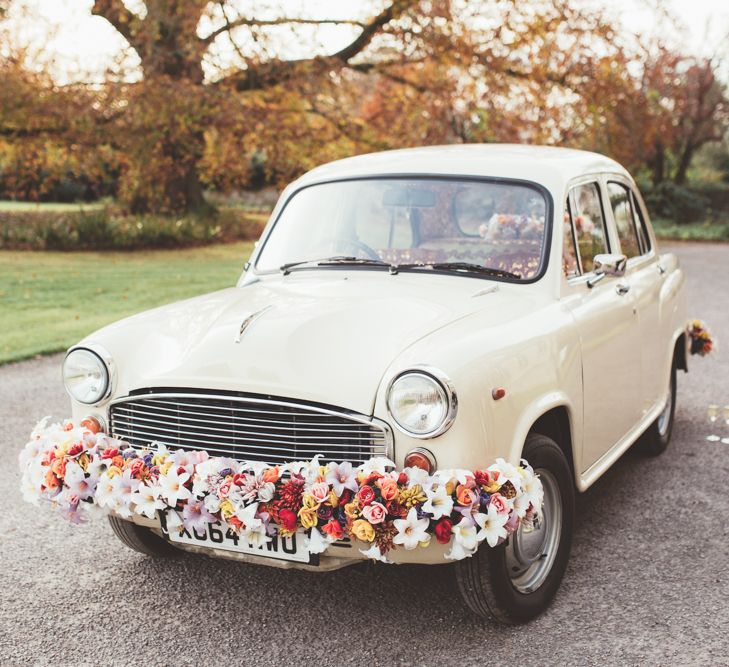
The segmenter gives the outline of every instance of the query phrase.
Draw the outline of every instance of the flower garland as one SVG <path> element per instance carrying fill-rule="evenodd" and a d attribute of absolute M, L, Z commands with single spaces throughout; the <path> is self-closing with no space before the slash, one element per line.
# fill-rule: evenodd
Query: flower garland
<path fill-rule="evenodd" d="M 542 483 L 524 460 L 519 468 L 500 459 L 486 470 L 443 470 L 432 475 L 416 467 L 396 472 L 392 461 L 378 456 L 355 468 L 348 462 L 321 465 L 316 457 L 310 462 L 295 462 L 280 466 L 210 456 L 204 451 L 171 450 L 153 443 L 143 451 L 97 431 L 91 422 L 48 425 L 48 417 L 37 425 L 20 456 L 23 495 L 28 502 L 50 501 L 70 522 L 81 523 L 87 515 L 108 511 L 128 519 L 135 513 L 153 519 L 164 510 L 168 530 L 205 530 L 208 524 L 220 521 L 253 546 L 266 544 L 277 535 L 286 537 L 301 529 L 308 532 L 310 553 L 319 553 L 346 535 L 370 546 L 360 552 L 373 559 L 388 563 L 387 552 L 400 547 L 409 550 L 428 545 L 433 535 L 439 544 L 452 544 L 445 558 L 455 560 L 473 555 L 482 541 L 496 547 L 521 525 L 528 527 L 541 510 L 543 495 Z"/>
<path fill-rule="evenodd" d="M 690 339 L 690 354 L 695 355 L 706 356 L 716 348 L 716 342 L 713 338 L 711 332 L 705 323 L 699 319 L 694 319 L 688 323 L 687 329 Z"/>

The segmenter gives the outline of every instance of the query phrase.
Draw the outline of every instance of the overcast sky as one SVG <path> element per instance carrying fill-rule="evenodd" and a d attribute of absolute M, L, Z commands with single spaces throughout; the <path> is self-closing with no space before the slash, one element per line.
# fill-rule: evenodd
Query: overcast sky
<path fill-rule="evenodd" d="M 103 18 L 90 16 L 91 0 L 24 0 L 33 18 L 20 15 L 12 21 L 13 38 L 20 43 L 43 44 L 54 56 L 57 71 L 67 71 L 66 78 L 74 78 L 74 71 L 103 70 L 118 54 L 124 42 Z M 723 41 L 725 55 L 729 56 L 729 0 L 575 0 L 604 6 L 622 22 L 624 29 L 633 32 L 653 34 L 657 32 L 671 43 L 688 52 L 703 55 L 715 52 Z M 344 16 L 349 12 L 350 17 L 360 8 L 368 7 L 368 3 L 354 0 L 285 0 L 286 10 L 292 15 Z M 318 36 L 326 49 L 334 50 L 351 38 L 351 26 L 325 28 Z M 679 23 L 678 29 L 656 19 L 656 12 L 650 9 L 652 4 L 664 7 L 675 15 Z M 126 0 L 129 5 L 138 0 Z"/>

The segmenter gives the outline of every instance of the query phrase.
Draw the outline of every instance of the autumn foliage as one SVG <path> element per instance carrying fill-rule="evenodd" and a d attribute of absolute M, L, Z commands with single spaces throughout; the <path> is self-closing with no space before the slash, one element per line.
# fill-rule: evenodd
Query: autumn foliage
<path fill-rule="evenodd" d="M 658 44 L 629 43 L 603 15 L 568 0 L 394 0 L 354 3 L 348 18 L 292 16 L 274 2 L 148 0 L 137 14 L 120 0 L 96 0 L 91 11 L 107 20 L 125 40 L 139 63 L 135 72 L 110 75 L 101 85 L 61 85 L 46 74 L 30 70 L 22 54 L 7 52 L 0 60 L 0 162 L 17 165 L 0 175 L 3 187 L 20 197 L 39 196 L 36 174 L 59 168 L 114 181 L 110 189 L 131 212 L 181 212 L 206 208 L 204 190 L 243 188 L 258 177 L 282 182 L 321 162 L 356 153 L 406 146 L 455 142 L 534 142 L 583 147 L 611 154 L 632 169 L 646 169 L 656 183 L 669 178 L 681 184 L 696 150 L 708 142 L 720 140 L 726 131 L 729 108 L 724 87 L 716 80 L 714 63 L 685 57 Z M 315 30 L 332 24 L 346 30 L 350 38 L 334 53 L 316 47 Z M 291 42 L 303 56 L 281 57 L 282 46 Z"/>

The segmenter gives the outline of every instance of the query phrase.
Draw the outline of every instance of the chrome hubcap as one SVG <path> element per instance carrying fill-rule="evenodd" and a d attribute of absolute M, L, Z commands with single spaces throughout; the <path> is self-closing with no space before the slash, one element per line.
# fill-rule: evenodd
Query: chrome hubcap
<path fill-rule="evenodd" d="M 541 517 L 534 522 L 533 528 L 519 527 L 515 533 L 510 537 L 506 546 L 506 562 L 511 582 L 516 590 L 525 594 L 535 591 L 542 585 L 552 568 L 558 551 L 562 524 L 562 503 L 556 478 L 546 469 L 536 469 L 545 491 Z"/>
<path fill-rule="evenodd" d="M 669 427 L 673 401 L 673 379 L 669 384 L 668 395 L 664 409 L 659 416 L 657 426 L 660 436 L 665 436 Z"/>

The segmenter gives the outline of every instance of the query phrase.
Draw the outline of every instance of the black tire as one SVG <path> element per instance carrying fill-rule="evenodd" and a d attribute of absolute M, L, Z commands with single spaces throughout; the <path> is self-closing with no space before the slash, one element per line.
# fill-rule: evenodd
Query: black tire
<path fill-rule="evenodd" d="M 145 555 L 153 557 L 173 557 L 180 554 L 179 550 L 175 549 L 171 544 L 148 529 L 110 514 L 108 520 L 117 538 L 127 547 Z"/>
<path fill-rule="evenodd" d="M 677 365 L 675 355 L 671 368 L 669 398 L 670 402 L 659 417 L 655 420 L 642 436 L 639 442 L 639 448 L 642 453 L 648 456 L 657 456 L 663 453 L 669 444 L 672 432 L 674 421 L 676 402 L 677 378 Z"/>
<path fill-rule="evenodd" d="M 548 607 L 560 585 L 568 562 L 573 532 L 575 496 L 573 478 L 569 464 L 562 450 L 551 438 L 537 434 L 529 434 L 523 450 L 523 456 L 537 472 L 549 473 L 555 482 L 552 489 L 561 502 L 561 528 L 554 534 L 559 536 L 556 546 L 556 554 L 549 569 L 538 587 L 526 593 L 518 590 L 510 575 L 507 559 L 507 548 L 512 537 L 503 544 L 495 548 L 490 547 L 484 541 L 475 555 L 455 563 L 455 572 L 458 588 L 468 607 L 478 616 L 501 623 L 512 624 L 525 622 L 537 616 Z M 545 515 L 548 510 L 545 493 Z"/>

